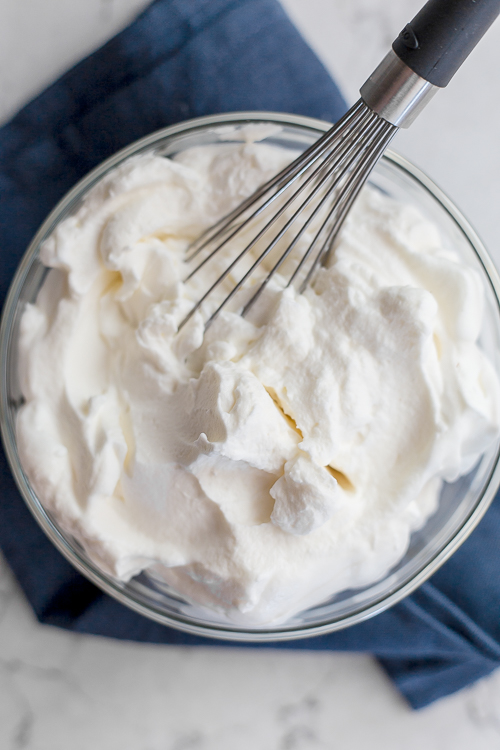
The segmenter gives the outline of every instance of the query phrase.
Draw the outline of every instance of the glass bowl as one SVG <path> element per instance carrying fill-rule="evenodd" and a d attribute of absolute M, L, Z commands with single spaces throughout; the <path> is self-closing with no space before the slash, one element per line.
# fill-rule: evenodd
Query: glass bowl
<path fill-rule="evenodd" d="M 250 124 L 273 124 L 266 141 L 288 149 L 305 149 L 330 127 L 329 123 L 304 117 L 269 113 L 234 113 L 196 119 L 161 130 L 131 145 L 103 163 L 76 185 L 52 211 L 31 242 L 13 280 L 4 310 L 0 334 L 1 391 L 0 395 L 1 429 L 7 456 L 21 494 L 41 528 L 76 569 L 103 590 L 130 608 L 158 622 L 194 634 L 235 641 L 270 641 L 300 638 L 329 632 L 349 626 L 381 612 L 409 594 L 428 578 L 464 541 L 482 517 L 492 500 L 500 481 L 499 442 L 491 446 L 471 472 L 452 484 L 444 484 L 438 509 L 421 529 L 412 534 L 407 554 L 377 583 L 355 590 L 346 590 L 278 625 L 246 629 L 229 623 L 220 615 L 186 600 L 152 573 L 143 573 L 126 583 L 114 579 L 98 567 L 74 538 L 63 531 L 35 494 L 21 466 L 16 445 L 15 416 L 22 402 L 18 376 L 17 345 L 19 322 L 26 303 L 35 300 L 47 270 L 39 261 L 40 246 L 58 224 L 78 207 L 84 195 L 107 173 L 130 156 L 149 151 L 168 156 L 193 146 L 242 139 L 237 135 L 241 127 Z M 423 173 L 395 152 L 387 152 L 369 180 L 372 184 L 399 201 L 413 204 L 439 227 L 445 246 L 455 249 L 464 262 L 478 269 L 483 281 L 485 300 L 485 315 L 480 343 L 495 367 L 500 370 L 500 279 L 483 245 L 465 218 L 453 204 Z"/>

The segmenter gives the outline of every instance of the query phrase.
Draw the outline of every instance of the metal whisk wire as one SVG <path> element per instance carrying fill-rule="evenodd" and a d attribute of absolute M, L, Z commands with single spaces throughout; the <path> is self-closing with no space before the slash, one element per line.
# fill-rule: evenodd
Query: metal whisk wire
<path fill-rule="evenodd" d="M 397 130 L 395 126 L 379 117 L 360 99 L 335 126 L 287 167 L 260 188 L 248 199 L 206 232 L 192 244 L 186 262 L 191 262 L 204 250 L 216 244 L 186 277 L 187 282 L 232 240 L 259 218 L 270 205 L 283 195 L 285 199 L 277 210 L 223 271 L 196 303 L 179 325 L 180 330 L 211 294 L 227 277 L 241 260 L 264 237 L 300 196 L 306 195 L 300 204 L 275 235 L 270 237 L 268 244 L 207 320 L 206 328 L 250 278 L 257 268 L 297 221 L 300 215 L 317 199 L 316 204 L 240 313 L 245 315 L 261 294 L 271 279 L 282 266 L 306 231 L 326 207 L 326 216 L 287 283 L 292 284 L 318 245 L 319 249 L 299 290 L 304 289 L 321 260 L 332 246 L 351 205 L 371 170 Z M 292 193 L 292 185 L 298 183 Z"/>
<path fill-rule="evenodd" d="M 179 325 L 181 329 L 220 284 L 228 277 L 240 261 L 278 225 L 277 232 L 270 237 L 266 246 L 208 319 L 207 327 L 249 279 L 258 267 L 296 223 L 299 228 L 242 310 L 243 315 L 250 309 L 274 275 L 278 272 L 306 232 L 317 220 L 319 227 L 286 284 L 293 284 L 301 273 L 306 274 L 298 289 L 302 291 L 309 282 L 319 263 L 325 260 L 355 199 L 381 155 L 399 128 L 409 126 L 436 92 L 447 85 L 454 74 L 500 12 L 500 0 L 484 0 L 480 3 L 467 0 L 430 0 L 400 33 L 386 56 L 360 89 L 361 98 L 341 120 L 300 156 L 235 209 L 204 233 L 192 245 L 185 262 L 190 263 L 204 251 L 209 252 L 186 277 L 188 281 L 235 238 L 255 225 L 256 233 L 195 304 Z M 266 220 L 265 211 L 280 198 L 276 212 Z M 292 211 L 293 202 L 300 200 L 301 204 Z M 283 216 L 285 223 L 280 229 L 278 222 Z"/>
<path fill-rule="evenodd" d="M 187 263 L 196 257 L 216 236 L 220 237 L 249 207 L 253 205 L 275 186 L 277 191 L 272 195 L 246 219 L 245 224 L 247 224 L 261 213 L 275 200 L 282 194 L 284 190 L 300 177 L 328 148 L 334 138 L 342 135 L 350 124 L 354 124 L 359 118 L 361 108 L 359 101 L 351 110 L 317 141 L 274 177 L 263 185 L 254 193 L 231 212 L 223 217 L 192 243 L 191 248 L 195 251 L 185 259 Z M 225 244 L 233 235 L 231 235 L 212 251 L 207 260 Z M 201 263 L 188 277 L 192 276 L 201 266 Z M 241 229 L 240 224 L 235 231 L 235 233 Z"/>

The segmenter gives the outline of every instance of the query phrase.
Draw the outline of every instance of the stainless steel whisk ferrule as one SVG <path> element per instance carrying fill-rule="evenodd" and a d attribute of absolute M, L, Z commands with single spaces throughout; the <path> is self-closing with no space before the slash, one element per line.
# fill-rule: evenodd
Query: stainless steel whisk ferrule
<path fill-rule="evenodd" d="M 179 331 L 229 276 L 236 274 L 238 265 L 254 249 L 256 257 L 206 320 L 206 328 L 245 285 L 253 284 L 252 293 L 239 312 L 245 316 L 278 271 L 288 286 L 297 283 L 299 291 L 304 291 L 318 266 L 326 261 L 346 217 L 365 182 L 399 128 L 409 126 L 439 88 L 444 87 L 500 12 L 500 0 L 429 0 L 412 22 L 405 27 L 384 59 L 360 89 L 361 98 L 327 133 L 251 196 L 199 237 L 191 246 L 185 259 L 187 264 L 195 264 L 185 281 L 201 271 L 219 253 L 237 239 L 246 238 L 244 246 L 197 301 L 179 325 Z M 312 238 L 286 279 L 285 263 L 308 230 L 312 232 Z M 279 250 L 264 278 L 257 281 L 254 274 L 275 249 Z M 266 215 L 273 203 L 276 210 Z"/>

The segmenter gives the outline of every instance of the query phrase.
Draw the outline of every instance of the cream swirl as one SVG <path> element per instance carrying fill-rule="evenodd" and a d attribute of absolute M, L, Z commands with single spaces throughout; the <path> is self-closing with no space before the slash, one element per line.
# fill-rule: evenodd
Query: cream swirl
<path fill-rule="evenodd" d="M 25 402 L 18 415 L 17 430 L 21 461 L 37 494 L 64 527 L 80 540 L 92 558 L 109 573 L 123 581 L 152 566 L 185 596 L 223 611 L 236 623 L 259 625 L 279 621 L 343 589 L 365 585 L 382 577 L 405 553 L 411 531 L 421 526 L 437 506 L 441 484 L 468 472 L 500 430 L 500 385 L 491 365 L 477 345 L 482 318 L 483 292 L 478 274 L 443 247 L 437 230 L 412 207 L 395 203 L 374 189 L 366 189 L 349 217 L 329 266 L 321 270 L 302 296 L 276 278 L 249 320 L 225 311 L 204 334 L 200 314 L 177 334 L 177 324 L 199 293 L 202 281 L 185 285 L 183 255 L 189 241 L 281 167 L 290 156 L 265 144 L 226 144 L 187 150 L 173 161 L 153 154 L 131 158 L 94 187 L 75 214 L 61 223 L 43 247 L 42 260 L 51 269 L 35 304 L 26 306 L 20 334 L 20 376 Z M 216 274 L 225 261 L 222 256 L 211 273 Z"/>

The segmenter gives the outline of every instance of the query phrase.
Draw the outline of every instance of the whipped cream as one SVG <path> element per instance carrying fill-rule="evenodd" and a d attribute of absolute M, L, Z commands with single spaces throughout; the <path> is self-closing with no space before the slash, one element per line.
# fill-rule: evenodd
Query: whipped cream
<path fill-rule="evenodd" d="M 187 244 L 290 160 L 286 151 L 260 143 L 226 144 L 189 149 L 172 160 L 152 154 L 134 157 L 106 176 L 86 197 L 78 211 L 60 224 L 42 248 L 41 259 L 51 269 L 34 304 L 27 305 L 20 327 L 20 377 L 25 403 L 18 413 L 17 432 L 20 459 L 37 495 L 65 530 L 76 536 L 99 567 L 124 581 L 149 568 L 189 599 L 222 612 L 234 622 L 254 627 L 282 621 L 346 588 L 360 587 L 379 579 L 404 556 L 411 535 L 436 509 L 443 480 L 452 482 L 471 469 L 500 430 L 500 386 L 491 365 L 477 345 L 482 319 L 483 292 L 479 275 L 442 244 L 437 229 L 410 206 L 398 204 L 374 189 L 365 189 L 349 217 L 328 268 L 320 268 L 311 286 L 300 296 L 277 275 L 248 319 L 224 311 L 204 334 L 203 316 L 197 313 L 178 334 L 177 327 L 206 283 L 206 277 L 183 284 Z M 208 273 L 216 276 L 228 261 L 222 256 Z"/>

